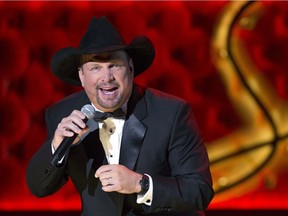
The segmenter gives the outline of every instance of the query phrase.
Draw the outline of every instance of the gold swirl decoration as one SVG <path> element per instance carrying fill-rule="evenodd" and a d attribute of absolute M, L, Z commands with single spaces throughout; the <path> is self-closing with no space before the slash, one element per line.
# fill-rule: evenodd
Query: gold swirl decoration
<path fill-rule="evenodd" d="M 288 160 L 288 106 L 287 101 L 283 101 L 276 93 L 268 79 L 257 68 L 253 63 L 246 50 L 244 41 L 237 34 L 238 31 L 244 28 L 252 31 L 258 20 L 265 11 L 261 2 L 257 1 L 231 1 L 227 6 L 219 18 L 218 22 L 215 29 L 212 41 L 212 47 L 213 59 L 225 86 L 226 92 L 241 120 L 241 127 L 229 135 L 216 140 L 207 144 L 208 152 L 211 164 L 211 168 L 216 194 L 214 202 L 222 201 L 234 197 L 238 197 L 256 188 L 259 184 L 264 182 L 265 187 L 273 189 L 277 183 L 278 174 L 283 170 L 287 170 Z"/>

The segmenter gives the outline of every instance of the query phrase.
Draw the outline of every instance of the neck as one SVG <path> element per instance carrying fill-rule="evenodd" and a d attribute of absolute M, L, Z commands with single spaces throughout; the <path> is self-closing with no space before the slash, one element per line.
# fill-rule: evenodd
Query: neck
<path fill-rule="evenodd" d="M 124 111 L 123 112 L 127 113 L 127 102 L 129 101 L 126 101 L 121 107 L 113 109 L 99 109 L 95 106 L 93 106 L 95 105 L 91 103 L 95 110 L 101 112 L 112 112 L 120 108 Z"/>

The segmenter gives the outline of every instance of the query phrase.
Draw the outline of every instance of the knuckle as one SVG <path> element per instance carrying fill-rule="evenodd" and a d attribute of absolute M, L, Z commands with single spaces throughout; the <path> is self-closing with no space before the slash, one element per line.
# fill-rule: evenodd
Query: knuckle
<path fill-rule="evenodd" d="M 62 117 L 61 123 L 63 123 L 67 121 L 68 121 L 68 117 L 64 117 L 63 119 Z"/>

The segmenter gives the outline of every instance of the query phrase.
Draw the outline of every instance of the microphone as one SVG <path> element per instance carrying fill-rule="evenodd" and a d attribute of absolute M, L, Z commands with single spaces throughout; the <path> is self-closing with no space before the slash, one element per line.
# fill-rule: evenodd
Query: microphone
<path fill-rule="evenodd" d="M 50 172 L 54 169 L 61 160 L 68 150 L 78 135 L 77 133 L 73 133 L 75 134 L 71 137 L 65 137 L 59 146 L 56 150 L 52 157 L 52 159 L 49 166 L 46 170 L 45 172 L 46 174 Z M 89 120 L 94 118 L 95 114 L 95 110 L 93 106 L 89 104 L 86 105 L 81 108 L 81 112 L 85 115 L 84 123 L 85 123 Z"/>

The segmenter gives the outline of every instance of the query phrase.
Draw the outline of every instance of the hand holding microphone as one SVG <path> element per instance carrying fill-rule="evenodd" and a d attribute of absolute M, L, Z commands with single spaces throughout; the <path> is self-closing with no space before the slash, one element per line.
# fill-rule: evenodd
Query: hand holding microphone
<path fill-rule="evenodd" d="M 65 118 L 64 117 L 60 123 L 59 123 L 57 128 L 54 134 L 54 137 L 52 141 L 52 144 L 55 150 L 56 150 L 53 156 L 49 167 L 47 168 L 46 173 L 58 164 L 58 163 L 63 157 L 65 155 L 69 148 L 74 142 L 77 137 L 78 136 L 84 132 L 86 127 L 86 123 L 88 120 L 93 118 L 95 114 L 95 110 L 93 106 L 88 104 L 84 106 L 83 106 L 81 110 L 82 111 L 74 110 L 71 114 L 71 115 Z"/>
<path fill-rule="evenodd" d="M 84 130 L 86 126 L 85 121 L 86 118 L 85 114 L 78 110 L 74 110 L 71 114 L 70 116 L 63 118 L 61 122 L 59 123 L 57 128 L 54 134 L 54 137 L 52 141 L 53 147 L 56 150 L 63 140 L 67 137 L 73 137 L 75 134 L 78 135 Z"/>

